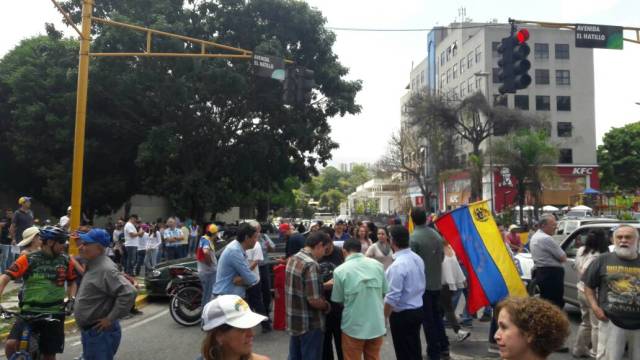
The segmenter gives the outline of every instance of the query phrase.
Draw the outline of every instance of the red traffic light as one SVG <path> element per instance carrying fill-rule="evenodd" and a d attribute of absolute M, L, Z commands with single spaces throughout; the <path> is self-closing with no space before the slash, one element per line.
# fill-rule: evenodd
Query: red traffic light
<path fill-rule="evenodd" d="M 521 44 L 526 42 L 529 38 L 529 31 L 525 28 L 521 29 L 516 33 L 516 38 L 519 44 L 520 43 Z"/>

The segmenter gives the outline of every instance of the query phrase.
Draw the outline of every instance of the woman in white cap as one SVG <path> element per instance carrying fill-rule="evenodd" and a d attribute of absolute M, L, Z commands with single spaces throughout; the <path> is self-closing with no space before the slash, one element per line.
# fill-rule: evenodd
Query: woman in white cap
<path fill-rule="evenodd" d="M 39 235 L 39 230 L 35 225 L 24 230 L 22 236 L 22 241 L 16 245 L 21 249 L 20 255 L 26 255 L 40 250 L 42 245 L 42 241 Z"/>
<path fill-rule="evenodd" d="M 204 308 L 202 316 L 202 329 L 207 332 L 202 347 L 202 360 L 269 360 L 269 358 L 252 352 L 254 333 L 252 329 L 267 318 L 251 311 L 248 304 L 237 295 L 221 295 L 208 303 Z"/>

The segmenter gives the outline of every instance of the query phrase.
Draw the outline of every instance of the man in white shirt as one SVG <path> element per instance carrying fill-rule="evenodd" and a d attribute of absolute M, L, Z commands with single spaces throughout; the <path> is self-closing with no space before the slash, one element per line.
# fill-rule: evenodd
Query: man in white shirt
<path fill-rule="evenodd" d="M 249 267 L 259 280 L 257 284 L 251 287 L 246 290 L 247 300 L 250 306 L 254 311 L 267 317 L 268 318 L 261 323 L 263 333 L 270 332 L 272 329 L 270 321 L 268 317 L 268 312 L 264 304 L 262 297 L 261 283 L 259 267 L 264 260 L 264 256 L 260 242 L 257 240 L 253 248 L 246 251 L 247 259 L 249 263 Z M 259 230 L 260 226 L 259 223 L 250 220 L 249 225 Z"/>
<path fill-rule="evenodd" d="M 126 262 L 125 265 L 125 271 L 128 275 L 133 276 L 137 261 L 137 252 L 139 244 L 139 237 L 143 235 L 143 231 L 138 229 L 137 226 L 139 218 L 137 214 L 131 214 L 128 222 L 124 225 L 125 253 Z"/>
<path fill-rule="evenodd" d="M 71 207 L 70 205 L 67 209 L 67 211 L 66 215 L 62 216 L 59 221 L 59 226 L 64 229 L 64 230 L 69 231 L 70 220 L 71 212 Z"/>

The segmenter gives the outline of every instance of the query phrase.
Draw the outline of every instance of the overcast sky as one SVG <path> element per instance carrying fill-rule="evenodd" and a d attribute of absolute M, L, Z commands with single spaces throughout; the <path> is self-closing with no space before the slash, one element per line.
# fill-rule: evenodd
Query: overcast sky
<path fill-rule="evenodd" d="M 356 32 L 336 31 L 338 39 L 333 49 L 343 64 L 351 69 L 349 79 L 363 79 L 364 85 L 356 100 L 364 108 L 360 114 L 331 120 L 333 138 L 341 147 L 334 152 L 332 163 L 353 162 L 374 162 L 384 153 L 390 133 L 399 127 L 400 116 L 399 101 L 408 82 L 412 64 L 417 64 L 426 57 L 426 32 Z M 389 28 L 427 28 L 439 25 L 447 25 L 456 19 L 459 7 L 465 7 L 467 16 L 477 23 L 496 19 L 500 22 L 506 22 L 508 18 L 560 22 L 604 24 L 639 27 L 640 0 L 548 0 L 526 1 L 470 0 L 464 1 L 374 0 L 307 0 L 310 4 L 323 12 L 330 27 Z M 637 89 L 640 82 L 640 45 L 626 42 L 623 50 L 595 50 L 596 122 L 598 144 L 606 130 L 640 120 L 640 94 Z M 44 33 L 44 22 L 61 23 L 59 15 L 48 0 L 0 0 L 0 57 L 13 48 L 21 39 Z"/>

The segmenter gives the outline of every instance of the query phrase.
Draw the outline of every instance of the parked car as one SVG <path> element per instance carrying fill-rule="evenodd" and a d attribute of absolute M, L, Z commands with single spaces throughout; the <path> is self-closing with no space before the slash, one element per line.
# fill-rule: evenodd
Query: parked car
<path fill-rule="evenodd" d="M 564 280 L 564 300 L 572 305 L 579 306 L 577 289 L 578 275 L 575 266 L 575 260 L 577 251 L 584 243 L 589 232 L 593 230 L 603 230 L 611 239 L 613 230 L 617 226 L 623 224 L 629 225 L 635 228 L 640 232 L 640 223 L 632 221 L 617 221 L 611 222 L 609 218 L 602 221 L 588 222 L 583 224 L 576 229 L 563 240 L 560 245 L 567 255 L 567 260 L 564 264 L 565 273 Z M 515 256 L 516 263 L 519 269 L 521 277 L 527 286 L 527 289 L 532 296 L 538 292 L 535 283 L 531 281 L 531 274 L 534 267 L 533 261 L 530 253 L 523 252 Z"/>
<path fill-rule="evenodd" d="M 170 269 L 176 267 L 185 267 L 197 271 L 197 260 L 193 257 L 188 257 L 188 258 L 166 261 L 159 264 L 150 272 L 145 275 L 145 287 L 149 296 L 152 298 L 168 298 L 167 289 L 170 279 Z M 275 265 L 278 264 L 278 259 L 284 254 L 277 252 L 269 253 L 270 257 L 267 263 L 271 265 Z M 216 252 L 216 256 L 219 257 L 227 243 L 222 244 L 224 245 L 217 245 L 219 249 Z"/>
<path fill-rule="evenodd" d="M 617 219 L 605 218 L 594 218 L 590 217 L 580 218 L 568 217 L 564 217 L 558 221 L 558 225 L 556 230 L 556 234 L 552 237 L 559 242 L 563 241 L 564 239 L 574 231 L 583 225 L 593 223 L 618 223 L 621 221 Z"/>

